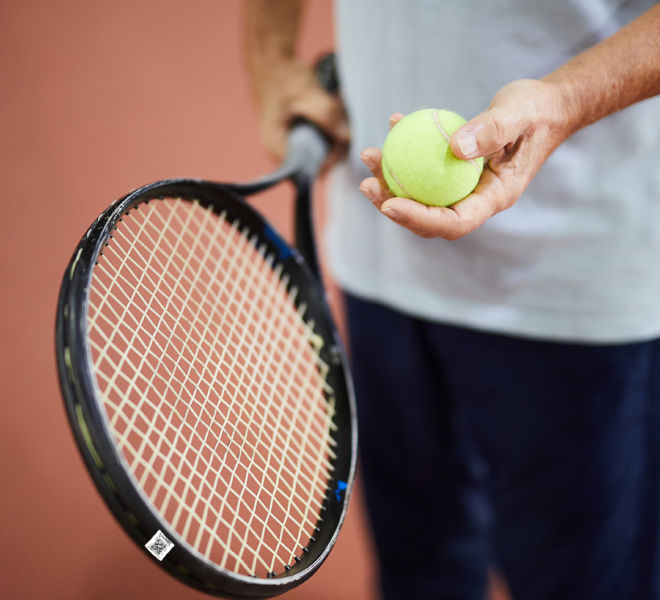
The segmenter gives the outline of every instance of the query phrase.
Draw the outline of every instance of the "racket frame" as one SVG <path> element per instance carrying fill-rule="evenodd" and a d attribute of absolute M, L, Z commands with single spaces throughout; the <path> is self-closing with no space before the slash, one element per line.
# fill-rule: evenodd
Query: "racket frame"
<path fill-rule="evenodd" d="M 245 201 L 244 196 L 267 188 L 287 178 L 293 179 L 297 190 L 296 230 L 313 243 L 309 199 L 315 167 L 307 173 L 301 171 L 299 165 L 286 162 L 273 176 L 248 184 L 224 184 L 194 179 L 171 179 L 143 186 L 117 201 L 96 219 L 74 252 L 63 279 L 58 305 L 56 327 L 56 350 L 60 383 L 73 433 L 89 472 L 106 503 L 125 530 L 141 549 L 158 529 L 176 545 L 159 564 L 171 574 L 191 586 L 211 594 L 238 599 L 271 597 L 282 593 L 300 584 L 313 574 L 327 557 L 335 542 L 345 517 L 355 475 L 357 448 L 357 425 L 354 396 L 346 354 L 333 323 L 326 297 L 319 279 L 315 253 L 308 258 L 313 265 L 309 266 L 296 248 L 290 247 L 263 217 Z M 327 490 L 322 515 L 312 540 L 284 573 L 261 578 L 239 574 L 220 568 L 191 547 L 161 518 L 136 481 L 114 443 L 100 399 L 87 338 L 87 321 L 90 284 L 94 267 L 113 230 L 127 212 L 140 209 L 140 204 L 164 197 L 180 197 L 196 200 L 220 214 L 227 210 L 230 223 L 235 218 L 273 252 L 299 290 L 300 302 L 305 302 L 316 323 L 315 330 L 325 341 L 320 357 L 330 366 L 326 382 L 335 390 L 336 408 L 334 420 L 337 458 L 333 460 L 334 471 Z"/>

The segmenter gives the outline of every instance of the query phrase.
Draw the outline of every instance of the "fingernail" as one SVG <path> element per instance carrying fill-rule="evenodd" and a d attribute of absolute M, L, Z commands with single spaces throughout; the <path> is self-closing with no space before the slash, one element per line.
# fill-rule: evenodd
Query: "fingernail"
<path fill-rule="evenodd" d="M 368 185 L 366 184 L 361 183 L 358 189 L 370 199 L 372 198 L 372 194 L 370 189 Z"/>
<path fill-rule="evenodd" d="M 473 132 L 468 130 L 461 133 L 457 135 L 457 143 L 461 151 L 468 159 L 477 153 L 477 145 L 476 138 Z"/>
<path fill-rule="evenodd" d="M 389 218 L 395 221 L 399 219 L 399 213 L 394 209 L 390 207 L 381 207 L 381 212 L 387 216 Z"/>
<path fill-rule="evenodd" d="M 373 163 L 373 161 L 371 157 L 368 152 L 364 151 L 363 150 L 360 154 L 360 158 L 364 164 L 370 168 Z"/>

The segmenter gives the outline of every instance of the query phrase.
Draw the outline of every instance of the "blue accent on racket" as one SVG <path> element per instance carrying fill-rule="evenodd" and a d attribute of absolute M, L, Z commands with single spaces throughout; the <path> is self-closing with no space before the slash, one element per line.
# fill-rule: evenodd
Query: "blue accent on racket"
<path fill-rule="evenodd" d="M 292 250 L 270 226 L 266 226 L 263 231 L 266 238 L 270 240 L 277 247 L 279 259 L 283 261 L 291 257 L 293 254 Z"/>
<path fill-rule="evenodd" d="M 337 500 L 337 502 L 341 502 L 343 493 L 347 488 L 347 484 L 344 480 L 339 480 L 337 484 L 337 486 L 335 490 L 335 496 Z"/>

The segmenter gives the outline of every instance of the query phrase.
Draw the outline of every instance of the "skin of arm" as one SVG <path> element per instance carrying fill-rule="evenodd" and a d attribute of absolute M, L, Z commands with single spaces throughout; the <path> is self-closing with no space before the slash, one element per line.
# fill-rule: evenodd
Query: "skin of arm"
<path fill-rule="evenodd" d="M 303 117 L 319 125 L 334 142 L 333 151 L 326 165 L 337 159 L 347 146 L 350 134 L 345 112 L 340 100 L 329 94 L 318 84 L 311 68 L 298 60 L 296 56 L 296 43 L 304 4 L 303 0 L 250 0 L 243 3 L 243 26 L 244 46 L 249 83 L 258 109 L 262 144 L 273 157 L 281 160 L 286 152 L 287 133 L 291 121 L 297 117 Z"/>
<path fill-rule="evenodd" d="M 555 71 L 540 80 L 520 80 L 512 82 L 497 92 L 487 110 L 468 122 L 453 135 L 450 144 L 456 157 L 468 159 L 484 156 L 489 161 L 475 192 L 451 207 L 429 207 L 411 200 L 392 196 L 383 179 L 380 166 L 381 154 L 379 149 L 366 148 L 360 156 L 374 176 L 361 181 L 360 189 L 384 215 L 422 237 L 455 240 L 474 230 L 495 214 L 513 205 L 549 156 L 559 145 L 579 129 L 630 105 L 660 93 L 660 3 L 607 39 L 581 53 Z M 389 117 L 391 127 L 404 115 L 397 113 Z"/>

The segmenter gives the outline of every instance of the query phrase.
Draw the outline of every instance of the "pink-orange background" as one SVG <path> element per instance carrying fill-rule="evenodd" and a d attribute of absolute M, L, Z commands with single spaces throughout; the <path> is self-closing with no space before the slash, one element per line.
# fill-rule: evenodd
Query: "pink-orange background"
<path fill-rule="evenodd" d="M 0 220 L 0 388 L 2 392 L 0 408 L 0 595 L 5 598 L 113 599 L 118 598 L 205 598 L 160 571 L 132 544 L 111 517 L 88 478 L 70 435 L 56 378 L 54 352 L 54 317 L 60 279 L 74 246 L 96 215 L 112 201 L 137 185 L 166 177 L 191 176 L 221 180 L 245 180 L 274 167 L 259 146 L 256 120 L 243 68 L 240 27 L 240 0 L 152 0 L 100 2 L 77 0 L 3 0 L 0 4 L 0 118 L 2 209 Z M 372 599 L 373 560 L 359 493 L 335 550 L 318 575 L 286 598 Z M 307 60 L 332 47 L 332 6 L 329 0 L 311 0 L 305 13 L 300 51 Z M 289 236 L 291 200 L 286 187 L 257 200 L 257 206 Z"/>

